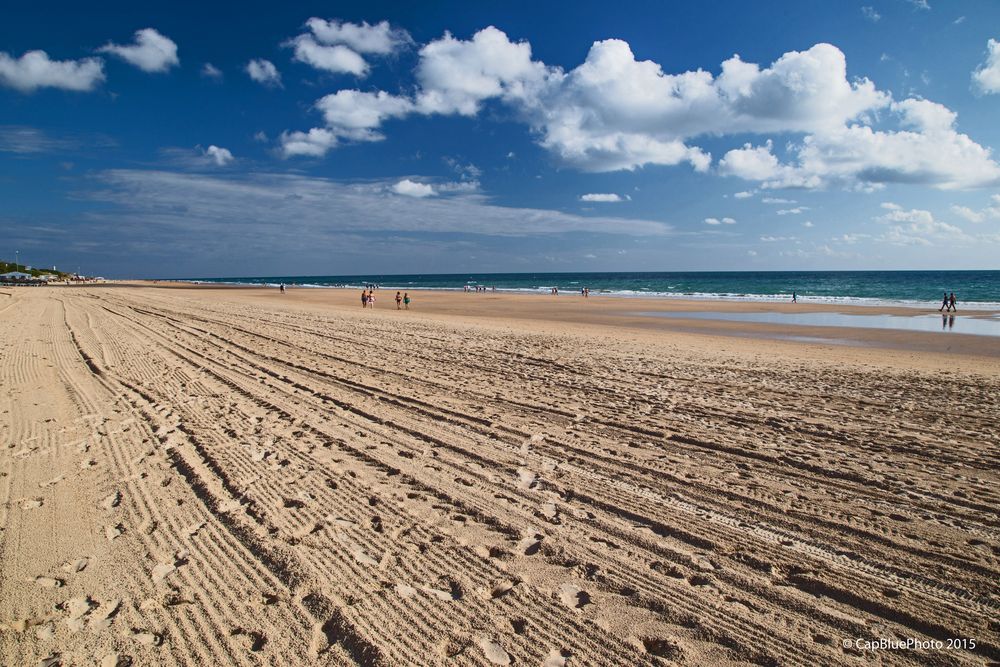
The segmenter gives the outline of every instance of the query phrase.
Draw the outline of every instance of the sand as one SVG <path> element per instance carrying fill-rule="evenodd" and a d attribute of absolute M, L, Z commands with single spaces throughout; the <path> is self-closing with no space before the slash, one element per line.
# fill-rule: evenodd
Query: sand
<path fill-rule="evenodd" d="M 362 311 L 355 291 L 219 289 L 134 285 L 0 290 L 0 664 L 461 665 L 729 665 L 986 664 L 1000 660 L 1000 419 L 1000 353 L 994 338 L 838 329 L 848 346 L 774 340 L 768 326 L 635 317 L 633 300 L 415 293 L 411 311 L 398 312 L 384 290 L 374 311 Z M 908 639 L 943 643 L 942 648 L 872 648 L 870 644 Z M 649 302 L 647 309 L 690 307 Z"/>

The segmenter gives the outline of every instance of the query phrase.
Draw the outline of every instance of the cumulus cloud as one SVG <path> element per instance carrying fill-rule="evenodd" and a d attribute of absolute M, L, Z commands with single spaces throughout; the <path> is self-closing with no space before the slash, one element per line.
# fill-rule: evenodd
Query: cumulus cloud
<path fill-rule="evenodd" d="M 299 156 L 310 157 L 322 157 L 330 150 L 337 146 L 338 142 L 337 134 L 324 128 L 313 128 L 306 132 L 283 132 L 280 137 L 280 142 L 282 155 L 287 158 Z"/>
<path fill-rule="evenodd" d="M 225 166 L 231 163 L 234 159 L 234 157 L 228 149 L 210 145 L 205 151 L 205 156 L 209 158 L 216 166 Z"/>
<path fill-rule="evenodd" d="M 171 67 L 179 64 L 176 43 L 153 28 L 147 28 L 136 31 L 134 38 L 134 43 L 129 45 L 121 45 L 109 43 L 97 51 L 117 56 L 145 72 L 165 72 Z"/>
<path fill-rule="evenodd" d="M 285 132 L 281 137 L 282 151 L 285 157 L 300 156 L 320 157 L 344 141 L 380 141 L 385 136 L 377 130 L 386 119 L 405 116 L 413 110 L 413 104 L 408 98 L 391 95 L 382 91 L 375 93 L 352 90 L 342 90 L 319 99 L 314 106 L 324 117 L 327 127 L 311 129 L 307 132 Z"/>
<path fill-rule="evenodd" d="M 416 98 L 417 107 L 424 113 L 475 115 L 483 101 L 493 98 L 503 98 L 508 101 L 527 100 L 536 97 L 550 72 L 544 64 L 532 60 L 531 46 L 526 42 L 511 42 L 505 33 L 491 26 L 476 33 L 471 40 L 456 39 L 449 33 L 421 48 L 416 74 L 420 88 Z"/>
<path fill-rule="evenodd" d="M 985 61 L 973 72 L 972 77 L 974 85 L 984 94 L 993 94 L 1000 93 L 1000 42 L 991 38 L 987 44 L 987 56 Z"/>
<path fill-rule="evenodd" d="M 352 116 L 351 104 L 369 120 L 360 139 L 382 138 L 378 130 L 383 120 L 414 114 L 477 115 L 490 101 L 504 105 L 532 130 L 538 142 L 565 164 L 584 171 L 601 172 L 686 163 L 700 172 L 709 170 L 713 156 L 691 142 L 699 137 L 741 134 L 802 134 L 786 148 L 787 162 L 776 156 L 771 139 L 728 151 L 718 163 L 719 173 L 755 181 L 763 187 L 820 188 L 834 186 L 871 192 L 891 183 L 919 183 L 941 188 L 978 187 L 1000 182 L 1000 169 L 990 151 L 955 129 L 956 114 L 942 105 L 911 98 L 898 102 L 865 78 L 848 78 L 846 56 L 834 45 L 819 43 L 806 50 L 787 52 L 768 66 L 745 62 L 737 54 L 722 63 L 718 77 L 703 69 L 671 75 L 653 61 L 637 59 L 627 42 L 614 39 L 594 42 L 582 64 L 568 71 L 533 59 L 530 43 L 513 40 L 492 25 L 463 40 L 447 33 L 421 47 L 415 73 L 418 85 L 412 95 L 357 93 L 335 99 L 339 115 Z M 326 128 L 339 138 L 347 138 L 337 119 Z M 875 121 L 895 121 L 898 129 L 873 129 Z"/>
<path fill-rule="evenodd" d="M 729 225 L 736 224 L 736 220 L 730 217 L 724 217 L 720 219 L 718 218 L 710 217 L 703 220 L 704 224 L 715 226 L 725 224 Z"/>
<path fill-rule="evenodd" d="M 780 216 L 791 215 L 795 215 L 800 214 L 806 211 L 810 210 L 809 207 L 795 207 L 788 209 L 780 209 L 776 211 L 776 214 Z"/>
<path fill-rule="evenodd" d="M 624 200 L 620 195 L 613 193 L 589 193 L 581 196 L 580 200 L 586 202 L 616 203 Z"/>
<path fill-rule="evenodd" d="M 937 221 L 930 211 L 919 209 L 906 209 L 892 202 L 883 202 L 880 207 L 887 212 L 875 218 L 877 222 L 889 225 L 889 229 L 877 239 L 896 245 L 932 245 L 932 239 L 947 239 L 953 241 L 965 241 L 970 238 L 959 228 L 948 223 Z"/>
<path fill-rule="evenodd" d="M 359 24 L 334 20 L 324 20 L 313 16 L 305 24 L 321 43 L 330 45 L 342 44 L 359 53 L 368 54 L 388 55 L 406 46 L 413 41 L 405 30 L 392 28 L 386 20 L 374 25 L 363 22 Z"/>
<path fill-rule="evenodd" d="M 875 130 L 869 126 L 857 124 L 807 136 L 790 150 L 796 162 L 789 164 L 781 163 L 773 153 L 770 141 L 762 146 L 748 145 L 728 152 L 719 163 L 720 173 L 760 182 L 763 187 L 801 187 L 810 188 L 835 185 L 867 184 L 877 186 L 893 183 L 917 183 L 944 189 L 983 187 L 1000 183 L 1000 166 L 993 159 L 990 151 L 954 129 L 956 114 L 942 105 L 925 100 L 908 99 L 891 105 L 890 109 L 905 129 L 894 131 Z"/>
<path fill-rule="evenodd" d="M 1000 219 L 1000 195 L 992 195 L 989 205 L 982 209 L 976 210 L 966 206 L 952 205 L 950 209 L 954 214 L 967 220 L 974 223 L 980 223 L 988 219 Z"/>
<path fill-rule="evenodd" d="M 405 30 L 393 29 L 386 20 L 372 26 L 366 22 L 358 24 L 333 20 L 329 21 L 314 17 L 305 22 L 309 32 L 302 34 L 287 42 L 294 50 L 296 60 L 328 72 L 352 74 L 364 78 L 369 72 L 369 64 L 361 54 L 389 55 L 413 41 Z"/>
<path fill-rule="evenodd" d="M 273 63 L 265 59 L 258 58 L 248 62 L 245 69 L 251 79 L 267 87 L 281 87 L 282 85 L 280 74 Z"/>
<path fill-rule="evenodd" d="M 30 93 L 40 88 L 48 87 L 74 91 L 90 91 L 105 79 L 103 68 L 103 61 L 99 58 L 87 58 L 79 60 L 51 60 L 46 52 L 41 50 L 33 50 L 25 53 L 19 58 L 14 58 L 6 52 L 0 52 L 0 84 L 17 90 L 24 93 Z"/>
<path fill-rule="evenodd" d="M 335 73 L 349 73 L 361 77 L 367 76 L 368 71 L 368 64 L 359 54 L 347 47 L 342 45 L 325 46 L 317 43 L 311 35 L 300 35 L 292 41 L 296 60 L 310 65 L 315 68 Z"/>
<path fill-rule="evenodd" d="M 431 185 L 415 182 L 409 179 L 404 179 L 392 185 L 391 190 L 397 194 L 417 198 L 436 196 L 438 194 Z"/>
<path fill-rule="evenodd" d="M 734 198 L 739 199 L 743 199 L 752 198 L 757 193 L 754 191 L 741 191 L 734 194 Z"/>
<path fill-rule="evenodd" d="M 797 203 L 796 200 L 787 199 L 785 198 L 769 197 L 765 197 L 761 199 L 762 203 L 770 204 L 785 205 L 789 205 Z"/>

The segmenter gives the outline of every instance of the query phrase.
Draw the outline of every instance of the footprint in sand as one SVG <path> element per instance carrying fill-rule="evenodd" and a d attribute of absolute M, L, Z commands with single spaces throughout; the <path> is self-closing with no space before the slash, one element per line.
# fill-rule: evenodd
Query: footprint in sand
<path fill-rule="evenodd" d="M 68 612 L 68 617 L 66 623 L 71 633 L 75 633 L 81 630 L 85 627 L 86 622 L 84 618 L 91 610 L 96 605 L 86 596 L 69 599 L 62 607 Z"/>
<path fill-rule="evenodd" d="M 405 599 L 414 597 L 417 593 L 417 591 L 414 587 L 404 584 L 395 584 L 394 591 L 401 597 Z"/>
<path fill-rule="evenodd" d="M 516 580 L 506 579 L 496 583 L 492 586 L 482 589 L 485 593 L 484 597 L 488 599 L 496 599 L 505 595 L 511 591 L 517 583 Z"/>
<path fill-rule="evenodd" d="M 100 667 L 129 667 L 132 663 L 132 659 L 128 656 L 117 653 L 111 653 L 104 656 L 99 664 Z"/>
<path fill-rule="evenodd" d="M 115 616 L 119 611 L 121 603 L 119 599 L 113 599 L 104 603 L 95 611 L 91 614 L 90 618 L 89 627 L 92 633 L 97 634 L 109 628 Z"/>
<path fill-rule="evenodd" d="M 115 525 L 109 525 L 105 527 L 105 535 L 108 541 L 113 541 L 123 533 L 123 528 L 122 524 L 117 524 Z"/>
<path fill-rule="evenodd" d="M 356 561 L 362 564 L 372 566 L 379 566 L 379 561 L 366 553 L 359 547 L 352 550 L 352 555 Z"/>
<path fill-rule="evenodd" d="M 45 588 L 58 588 L 63 586 L 64 582 L 60 579 L 43 576 L 39 576 L 34 579 L 35 584 Z"/>
<path fill-rule="evenodd" d="M 39 667 L 57 667 L 62 664 L 61 657 L 59 653 L 53 653 L 45 657 L 40 659 L 38 663 Z"/>
<path fill-rule="evenodd" d="M 590 597 L 588 593 L 575 584 L 571 583 L 565 583 L 560 586 L 558 593 L 558 597 L 561 602 L 571 608 L 578 609 L 583 607 L 590 602 Z"/>
<path fill-rule="evenodd" d="M 161 645 L 163 640 L 161 635 L 154 632 L 133 628 L 132 633 L 132 637 L 140 644 L 144 646 L 155 647 Z"/>
<path fill-rule="evenodd" d="M 529 556 L 539 552 L 541 541 L 541 535 L 535 534 L 536 535 L 527 536 L 519 541 L 516 547 L 517 552 Z"/>
<path fill-rule="evenodd" d="M 120 504 L 122 497 L 121 492 L 117 490 L 101 501 L 101 507 L 106 510 L 110 510 L 116 507 Z"/>
<path fill-rule="evenodd" d="M 33 498 L 25 501 L 22 506 L 23 509 L 26 510 L 36 509 L 42 507 L 44 503 L 43 499 L 39 498 Z"/>
<path fill-rule="evenodd" d="M 481 638 L 479 644 L 483 652 L 485 657 L 491 664 L 498 665 L 510 665 L 511 659 L 509 655 L 498 643 L 486 638 Z"/>
<path fill-rule="evenodd" d="M 35 636 L 40 641 L 51 641 L 55 636 L 55 627 L 50 621 L 35 628 Z"/>
<path fill-rule="evenodd" d="M 519 468 L 517 472 L 518 476 L 517 486 L 523 490 L 529 490 L 537 486 L 537 477 L 535 473 L 525 468 Z"/>
<path fill-rule="evenodd" d="M 562 651 L 557 649 L 553 649 L 544 660 L 542 667 L 565 667 L 567 660 Z"/>
<path fill-rule="evenodd" d="M 169 559 L 165 562 L 158 564 L 153 568 L 151 576 L 153 582 L 157 584 L 162 582 L 171 574 L 177 570 L 179 566 L 185 565 L 189 554 L 185 549 L 177 552 Z"/>

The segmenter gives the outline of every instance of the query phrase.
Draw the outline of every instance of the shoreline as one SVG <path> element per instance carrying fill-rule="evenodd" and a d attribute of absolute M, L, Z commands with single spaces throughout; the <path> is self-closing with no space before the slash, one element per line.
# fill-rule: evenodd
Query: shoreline
<path fill-rule="evenodd" d="M 778 304 L 792 303 L 790 295 L 745 294 L 725 293 L 683 293 L 628 291 L 608 291 L 591 291 L 590 297 L 636 299 L 656 299 L 701 302 Z M 868 297 L 799 295 L 798 304 L 818 306 L 835 306 L 877 308 L 937 309 L 938 300 L 921 301 L 901 299 L 897 300 Z M 198 287 L 223 287 L 257 289 L 276 289 L 281 282 L 256 283 L 177 279 L 162 280 L 108 281 L 115 282 L 151 284 L 176 283 Z M 564 290 L 557 295 L 551 295 L 543 288 L 497 288 L 494 293 L 567 297 L 582 296 L 576 290 Z M 379 289 L 422 292 L 465 293 L 464 289 L 456 287 L 430 287 L 389 284 L 379 284 Z M 968 301 L 960 303 L 964 310 L 988 314 L 1000 314 L 1000 301 Z M 309 283 L 284 283 L 287 288 L 327 290 L 327 289 L 356 290 L 364 289 L 364 285 L 324 285 Z"/>
<path fill-rule="evenodd" d="M 412 290 L 413 304 L 410 313 L 441 320 L 520 322 L 527 327 L 537 326 L 609 329 L 679 341 L 688 336 L 702 336 L 725 340 L 753 340 L 780 348 L 782 354 L 806 353 L 805 347 L 831 350 L 874 349 L 945 356 L 977 357 L 995 362 L 1000 356 L 1000 337 L 961 333 L 960 325 L 964 319 L 984 320 L 1000 315 L 1000 311 L 958 311 L 955 329 L 940 331 L 913 331 L 845 326 L 821 326 L 685 318 L 681 314 L 708 311 L 744 316 L 751 314 L 778 313 L 789 315 L 837 313 L 846 315 L 913 316 L 941 315 L 938 310 L 900 307 L 740 301 L 644 298 L 640 300 L 624 297 L 584 298 L 577 295 L 559 295 L 501 292 L 471 293 L 429 290 Z M 342 309 L 359 310 L 359 290 L 347 288 L 289 288 L 283 296 L 274 288 L 183 283 L 123 282 L 115 285 L 189 292 L 206 297 L 214 293 L 254 304 L 280 304 L 310 310 Z M 378 289 L 374 313 L 395 313 L 394 288 Z M 655 317 L 659 313 L 668 313 L 671 317 Z"/>

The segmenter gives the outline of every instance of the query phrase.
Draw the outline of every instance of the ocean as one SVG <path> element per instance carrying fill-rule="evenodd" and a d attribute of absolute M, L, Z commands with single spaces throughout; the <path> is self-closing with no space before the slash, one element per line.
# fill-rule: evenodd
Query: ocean
<path fill-rule="evenodd" d="M 788 301 L 794 291 L 803 302 L 863 305 L 939 306 L 943 291 L 954 292 L 960 306 L 977 309 L 1000 309 L 1000 271 L 808 271 L 772 272 L 618 272 L 586 273 L 483 273 L 387 275 L 264 276 L 190 279 L 194 282 L 275 286 L 281 283 L 306 287 L 349 287 L 359 289 L 372 282 L 384 289 L 406 289 L 463 290 L 466 285 L 484 285 L 502 291 L 547 293 L 557 286 L 561 293 L 573 293 L 587 287 L 592 295 L 767 301 Z"/>

